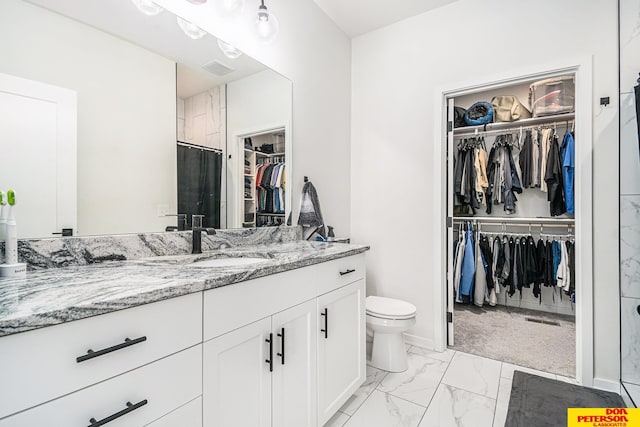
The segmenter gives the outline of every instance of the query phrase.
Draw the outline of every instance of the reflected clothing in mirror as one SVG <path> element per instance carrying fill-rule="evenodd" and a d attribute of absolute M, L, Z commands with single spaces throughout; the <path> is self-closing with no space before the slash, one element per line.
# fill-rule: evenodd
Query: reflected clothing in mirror
<path fill-rule="evenodd" d="M 185 145 L 178 143 L 177 148 L 177 166 L 178 212 L 187 214 L 187 229 L 191 228 L 191 215 L 203 215 L 203 227 L 220 228 L 221 179 L 222 161 L 222 153 L 216 150 Z"/>

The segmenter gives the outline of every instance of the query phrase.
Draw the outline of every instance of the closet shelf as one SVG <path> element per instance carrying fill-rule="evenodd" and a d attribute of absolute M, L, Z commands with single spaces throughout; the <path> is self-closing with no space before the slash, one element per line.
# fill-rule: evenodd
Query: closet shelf
<path fill-rule="evenodd" d="M 561 124 L 575 119 L 575 112 L 555 115 L 524 119 L 512 122 L 502 122 L 490 123 L 486 125 L 486 131 L 509 130 L 516 130 L 521 127 L 525 127 L 539 125 L 545 125 L 556 123 Z M 480 133 L 485 131 L 485 125 L 479 125 L 477 126 L 458 127 L 453 129 L 453 134 L 457 136 L 462 135 L 471 135 L 475 134 L 476 130 Z"/>
<path fill-rule="evenodd" d="M 258 216 L 264 216 L 279 217 L 279 216 L 283 217 L 286 215 L 283 213 L 257 213 Z"/>
<path fill-rule="evenodd" d="M 255 151 L 255 153 L 266 157 L 284 156 L 285 154 L 284 152 L 274 153 L 264 153 L 259 151 Z"/>
<path fill-rule="evenodd" d="M 568 225 L 572 225 L 575 223 L 575 219 L 571 218 L 547 218 L 525 217 L 515 217 L 511 218 L 491 217 L 469 216 L 458 216 L 452 218 L 456 222 L 467 221 L 484 223 L 507 224 L 526 224 L 524 225 L 533 224 L 549 224 Z"/>

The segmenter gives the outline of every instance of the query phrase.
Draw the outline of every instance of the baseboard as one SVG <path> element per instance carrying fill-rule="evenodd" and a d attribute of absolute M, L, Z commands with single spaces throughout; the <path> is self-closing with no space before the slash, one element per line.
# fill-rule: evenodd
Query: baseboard
<path fill-rule="evenodd" d="M 405 343 L 410 345 L 415 346 L 429 350 L 434 350 L 435 348 L 434 344 L 433 339 L 427 338 L 422 337 L 406 333 L 403 334 Z"/>
<path fill-rule="evenodd" d="M 593 388 L 599 389 L 601 390 L 613 392 L 619 394 L 621 393 L 621 386 L 619 382 L 607 380 L 597 378 L 593 378 Z"/>

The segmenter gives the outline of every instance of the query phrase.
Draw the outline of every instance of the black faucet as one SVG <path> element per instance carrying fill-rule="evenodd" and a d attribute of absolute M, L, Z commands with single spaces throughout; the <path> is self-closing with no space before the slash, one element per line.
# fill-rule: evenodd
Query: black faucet
<path fill-rule="evenodd" d="M 208 236 L 209 235 L 215 235 L 216 233 L 215 228 L 199 227 L 193 227 L 192 230 L 192 254 L 202 254 L 201 240 L 202 242 L 202 232 L 206 232 Z"/>

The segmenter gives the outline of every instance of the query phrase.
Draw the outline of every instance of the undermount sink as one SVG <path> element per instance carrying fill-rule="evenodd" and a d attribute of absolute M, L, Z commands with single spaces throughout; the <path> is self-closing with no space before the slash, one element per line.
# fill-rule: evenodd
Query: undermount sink
<path fill-rule="evenodd" d="M 190 267 L 224 267 L 241 266 L 246 265 L 264 263 L 270 260 L 264 258 L 244 257 L 236 257 L 234 258 L 221 258 L 207 259 L 199 261 L 194 262 L 187 265 Z"/>

